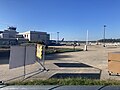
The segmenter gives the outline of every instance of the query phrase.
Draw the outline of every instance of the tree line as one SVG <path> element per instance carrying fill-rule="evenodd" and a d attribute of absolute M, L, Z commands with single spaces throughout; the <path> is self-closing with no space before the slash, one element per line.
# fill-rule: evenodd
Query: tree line
<path fill-rule="evenodd" d="M 102 42 L 111 43 L 120 42 L 120 39 L 101 39 L 99 40 L 98 41 L 98 42 Z"/>

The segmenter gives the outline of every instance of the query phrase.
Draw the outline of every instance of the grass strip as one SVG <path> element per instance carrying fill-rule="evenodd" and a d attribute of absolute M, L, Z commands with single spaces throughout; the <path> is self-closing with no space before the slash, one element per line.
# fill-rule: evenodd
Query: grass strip
<path fill-rule="evenodd" d="M 53 79 L 43 80 L 29 80 L 21 82 L 22 81 L 16 81 L 8 83 L 6 84 L 9 85 L 120 85 L 120 81 L 118 80 L 99 80 L 87 79 L 77 78 L 73 78 L 59 79 L 51 78 Z"/>
<path fill-rule="evenodd" d="M 63 53 L 68 52 L 72 52 L 83 51 L 83 49 L 81 49 L 75 48 L 77 49 L 69 48 L 49 48 L 47 49 L 46 49 L 45 53 L 48 54 Z"/>

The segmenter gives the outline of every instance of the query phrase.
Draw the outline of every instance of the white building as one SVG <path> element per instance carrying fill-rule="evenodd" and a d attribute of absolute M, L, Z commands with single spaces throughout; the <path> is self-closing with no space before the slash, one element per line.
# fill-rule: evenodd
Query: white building
<path fill-rule="evenodd" d="M 3 31 L 0 31 L 0 45 L 14 45 L 24 43 L 29 41 L 26 39 L 24 39 L 23 35 L 18 35 L 18 32 L 16 31 L 16 27 L 9 27 Z"/>
<path fill-rule="evenodd" d="M 16 31 L 16 27 L 9 27 L 1 33 L 0 34 L 0 38 L 6 39 L 15 38 L 17 36 L 15 35 L 19 33 Z"/>
<path fill-rule="evenodd" d="M 16 27 L 8 27 L 6 30 L 2 31 L 0 31 L 0 36 L 1 42 L 4 41 L 2 42 L 6 41 L 10 42 L 11 39 L 13 42 L 13 39 L 17 39 L 15 40 L 20 43 L 23 42 L 31 41 L 32 42 L 44 42 L 45 44 L 49 44 L 50 36 L 50 35 L 46 33 L 48 32 L 43 32 L 33 31 L 29 31 L 21 33 L 19 33 L 16 31 Z"/>
<path fill-rule="evenodd" d="M 27 39 L 32 42 L 45 42 L 43 43 L 48 44 L 50 39 L 50 35 L 45 32 L 32 31 L 29 31 L 22 33 L 24 38 Z"/>

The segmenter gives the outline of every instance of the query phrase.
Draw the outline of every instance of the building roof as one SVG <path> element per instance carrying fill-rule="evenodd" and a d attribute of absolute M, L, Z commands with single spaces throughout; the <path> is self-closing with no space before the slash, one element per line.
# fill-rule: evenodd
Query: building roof
<path fill-rule="evenodd" d="M 20 34 L 29 33 L 40 33 L 47 34 L 47 32 L 35 31 L 27 31 Z"/>

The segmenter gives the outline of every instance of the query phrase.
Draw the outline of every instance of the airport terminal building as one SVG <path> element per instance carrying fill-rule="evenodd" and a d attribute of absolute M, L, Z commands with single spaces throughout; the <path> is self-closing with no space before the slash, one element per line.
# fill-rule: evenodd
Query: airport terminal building
<path fill-rule="evenodd" d="M 0 31 L 0 45 L 16 45 L 17 44 L 26 43 L 30 41 L 31 42 L 44 42 L 47 46 L 49 44 L 50 36 L 51 35 L 46 33 L 48 32 L 31 31 L 27 31 L 27 32 L 20 33 L 15 30 L 18 28 L 14 27 L 9 27 L 3 31 Z"/>
<path fill-rule="evenodd" d="M 50 36 L 51 35 L 46 33 L 48 32 L 44 32 L 32 31 L 29 31 L 21 33 L 25 39 L 27 39 L 32 42 L 44 42 L 45 44 L 49 44 Z"/>

